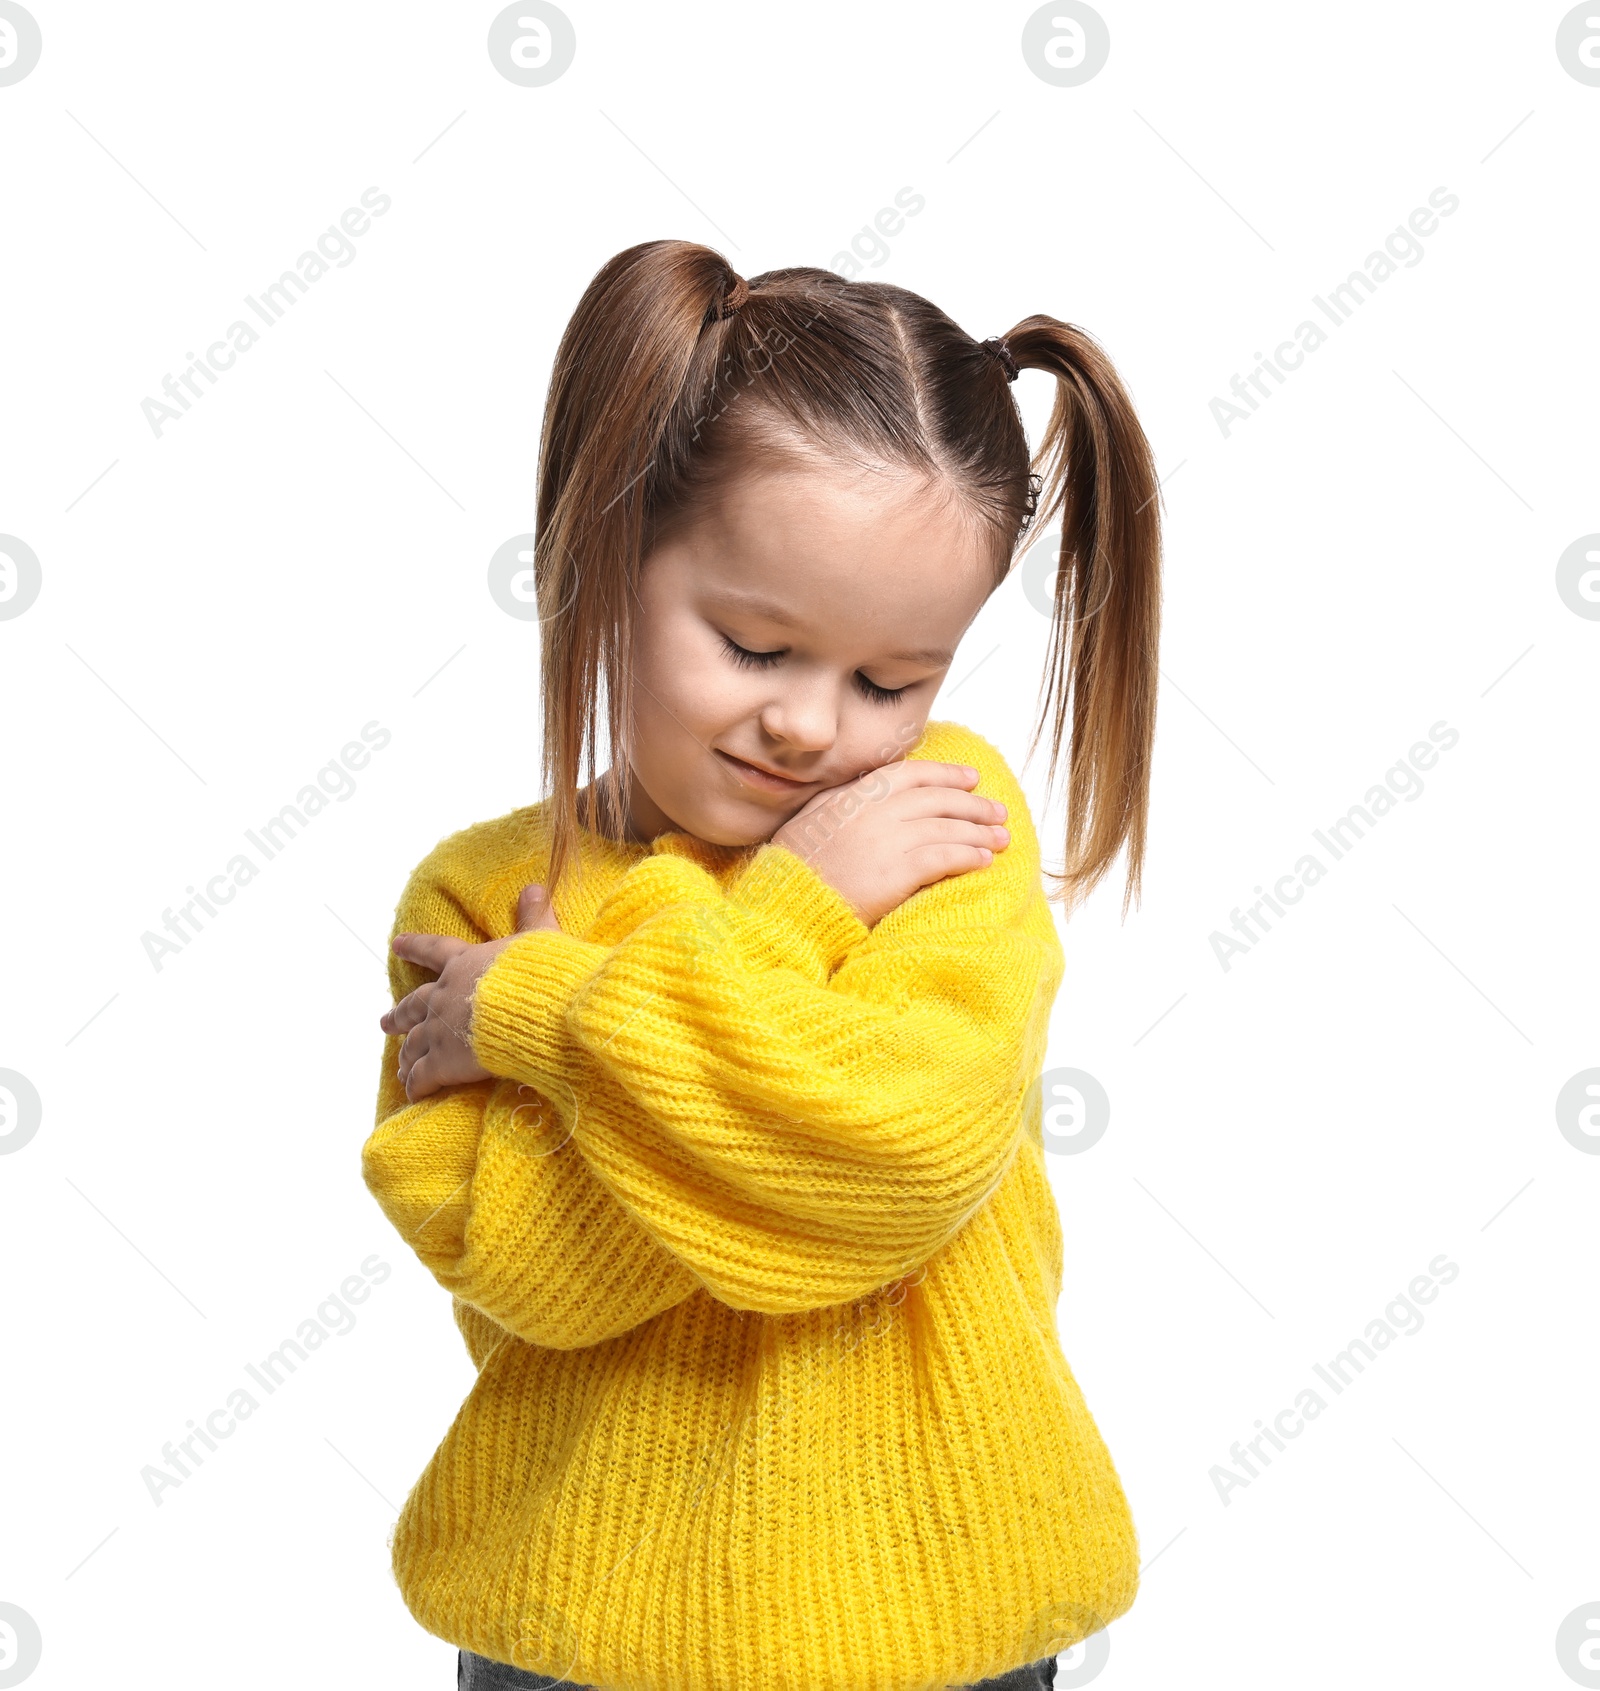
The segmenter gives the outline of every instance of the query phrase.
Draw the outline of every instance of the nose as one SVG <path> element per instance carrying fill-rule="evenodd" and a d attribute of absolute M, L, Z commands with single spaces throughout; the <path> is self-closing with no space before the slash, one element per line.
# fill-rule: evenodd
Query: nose
<path fill-rule="evenodd" d="M 782 742 L 797 752 L 821 752 L 830 749 L 837 739 L 838 723 L 837 701 L 833 690 L 822 676 L 807 679 L 791 676 L 783 690 L 764 705 L 759 718 L 763 731 L 774 740 Z"/>

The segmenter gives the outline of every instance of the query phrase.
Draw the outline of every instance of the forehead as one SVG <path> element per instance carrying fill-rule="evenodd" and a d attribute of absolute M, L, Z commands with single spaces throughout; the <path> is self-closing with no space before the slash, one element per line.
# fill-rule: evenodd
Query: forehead
<path fill-rule="evenodd" d="M 898 639 L 900 646 L 950 649 L 996 583 L 995 541 L 948 486 L 901 467 L 796 460 L 779 466 L 747 468 L 728 480 L 674 552 L 682 570 L 680 583 L 704 608 L 740 609 L 815 634 Z"/>

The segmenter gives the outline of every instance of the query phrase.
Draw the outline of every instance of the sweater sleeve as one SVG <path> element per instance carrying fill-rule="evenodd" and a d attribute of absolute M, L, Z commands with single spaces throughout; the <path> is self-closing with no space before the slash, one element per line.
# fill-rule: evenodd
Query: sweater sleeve
<path fill-rule="evenodd" d="M 577 962 L 570 943 L 565 963 L 532 937 L 504 950 L 478 983 L 471 1036 L 483 1066 L 540 1088 L 562 1115 L 582 1156 L 630 1215 L 717 1298 L 735 1307 L 777 1314 L 827 1307 L 867 1293 L 920 1266 L 957 1235 L 1003 1180 L 1019 1147 L 1028 1093 L 1041 1065 L 1050 1006 L 1061 977 L 1061 947 L 1040 885 L 1038 848 L 1022 792 L 994 748 L 968 735 L 959 754 L 981 769 L 978 790 L 1007 803 L 1012 840 L 990 866 L 925 887 L 867 931 L 835 891 L 784 846 L 764 845 L 724 888 L 688 855 L 655 859 L 652 909 L 572 991 L 558 1029 L 551 1015 L 552 989 Z"/>
<path fill-rule="evenodd" d="M 464 1306 L 524 1340 L 547 1347 L 576 1348 L 613 1338 L 683 1300 L 698 1284 L 691 1273 L 652 1239 L 603 1184 L 571 1140 L 569 1128 L 533 1085 L 499 1078 L 446 1090 L 410 1104 L 396 1074 L 400 1035 L 385 1037 L 375 1126 L 362 1149 L 362 1176 L 382 1209 L 417 1256 L 455 1297 L 459 1326 Z M 447 862 L 436 853 L 418 867 L 400 902 L 394 931 L 443 932 L 476 944 L 491 937 L 467 912 Z M 559 945 L 561 987 L 544 1007 L 544 1022 L 559 1024 L 570 991 L 610 953 L 603 945 L 575 940 Z M 429 977 L 427 971 L 390 954 L 391 994 L 396 1001 Z M 485 1346 L 482 1322 L 469 1315 L 463 1331 L 476 1362 Z M 537 933 L 528 940 L 554 945 L 569 936 Z"/>

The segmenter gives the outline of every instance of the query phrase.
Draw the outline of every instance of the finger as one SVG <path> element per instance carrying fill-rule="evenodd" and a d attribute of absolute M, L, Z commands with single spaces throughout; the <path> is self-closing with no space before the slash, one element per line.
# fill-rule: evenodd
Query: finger
<path fill-rule="evenodd" d="M 939 816 L 977 822 L 1002 823 L 1008 819 L 1008 809 L 1003 802 L 964 789 L 935 786 L 923 786 L 910 789 L 896 797 L 896 814 L 904 819 Z"/>
<path fill-rule="evenodd" d="M 432 1073 L 427 1063 L 419 1062 L 410 1069 L 406 1079 L 406 1093 L 409 1102 L 416 1102 L 438 1090 L 439 1083 Z"/>
<path fill-rule="evenodd" d="M 397 1002 L 380 1020 L 380 1026 L 386 1033 L 405 1034 L 424 1020 L 428 1012 L 428 1000 L 437 983 L 426 983 Z"/>
<path fill-rule="evenodd" d="M 920 886 L 926 886 L 945 878 L 988 867 L 993 861 L 993 852 L 977 846 L 955 843 L 946 843 L 919 847 L 908 853 L 908 859 Z"/>
<path fill-rule="evenodd" d="M 518 932 L 527 931 L 541 925 L 548 903 L 548 892 L 542 883 L 532 883 L 523 887 L 518 897 L 516 927 Z"/>
<path fill-rule="evenodd" d="M 814 812 L 824 810 L 836 815 L 853 815 L 870 804 L 893 798 L 903 799 L 912 792 L 946 796 L 969 791 L 979 779 L 978 772 L 969 766 L 910 759 L 868 770 L 854 780 L 816 794 L 790 821 L 797 822 Z"/>
<path fill-rule="evenodd" d="M 395 954 L 436 974 L 440 972 L 448 961 L 468 946 L 466 941 L 448 936 L 417 933 L 405 933 L 394 936 L 390 945 Z"/>
<path fill-rule="evenodd" d="M 519 895 L 516 931 L 561 931 L 548 888 L 540 883 L 533 883 L 523 888 Z"/>
<path fill-rule="evenodd" d="M 921 759 L 907 758 L 866 773 L 860 780 L 870 781 L 874 775 L 888 779 L 896 791 L 919 786 L 941 786 L 968 789 L 975 787 L 980 778 L 979 772 L 971 766 Z"/>
<path fill-rule="evenodd" d="M 426 1056 L 432 1041 L 432 1027 L 425 1021 L 406 1035 L 400 1048 L 397 1059 L 398 1070 L 402 1078 L 408 1078 L 410 1070 Z"/>
<path fill-rule="evenodd" d="M 910 851 L 920 847 L 950 844 L 983 848 L 997 852 L 1009 845 L 1010 833 L 1003 825 L 971 822 L 941 817 L 933 817 L 908 823 L 906 827 L 905 848 Z"/>
<path fill-rule="evenodd" d="M 409 1076 L 408 1095 L 414 1099 L 479 1078 L 484 1073 L 461 1049 L 434 1045 L 411 1070 Z"/>

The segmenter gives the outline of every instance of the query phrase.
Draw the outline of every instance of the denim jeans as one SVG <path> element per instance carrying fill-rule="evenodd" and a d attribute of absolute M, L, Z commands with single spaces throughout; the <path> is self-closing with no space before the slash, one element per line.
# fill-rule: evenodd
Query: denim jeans
<path fill-rule="evenodd" d="M 579 1686 L 498 1662 L 462 1649 L 458 1654 L 457 1691 L 554 1691 L 595 1691 L 590 1687 Z M 950 1691 L 1053 1691 L 1058 1658 L 1051 1656 L 966 1687 L 953 1687 Z"/>

